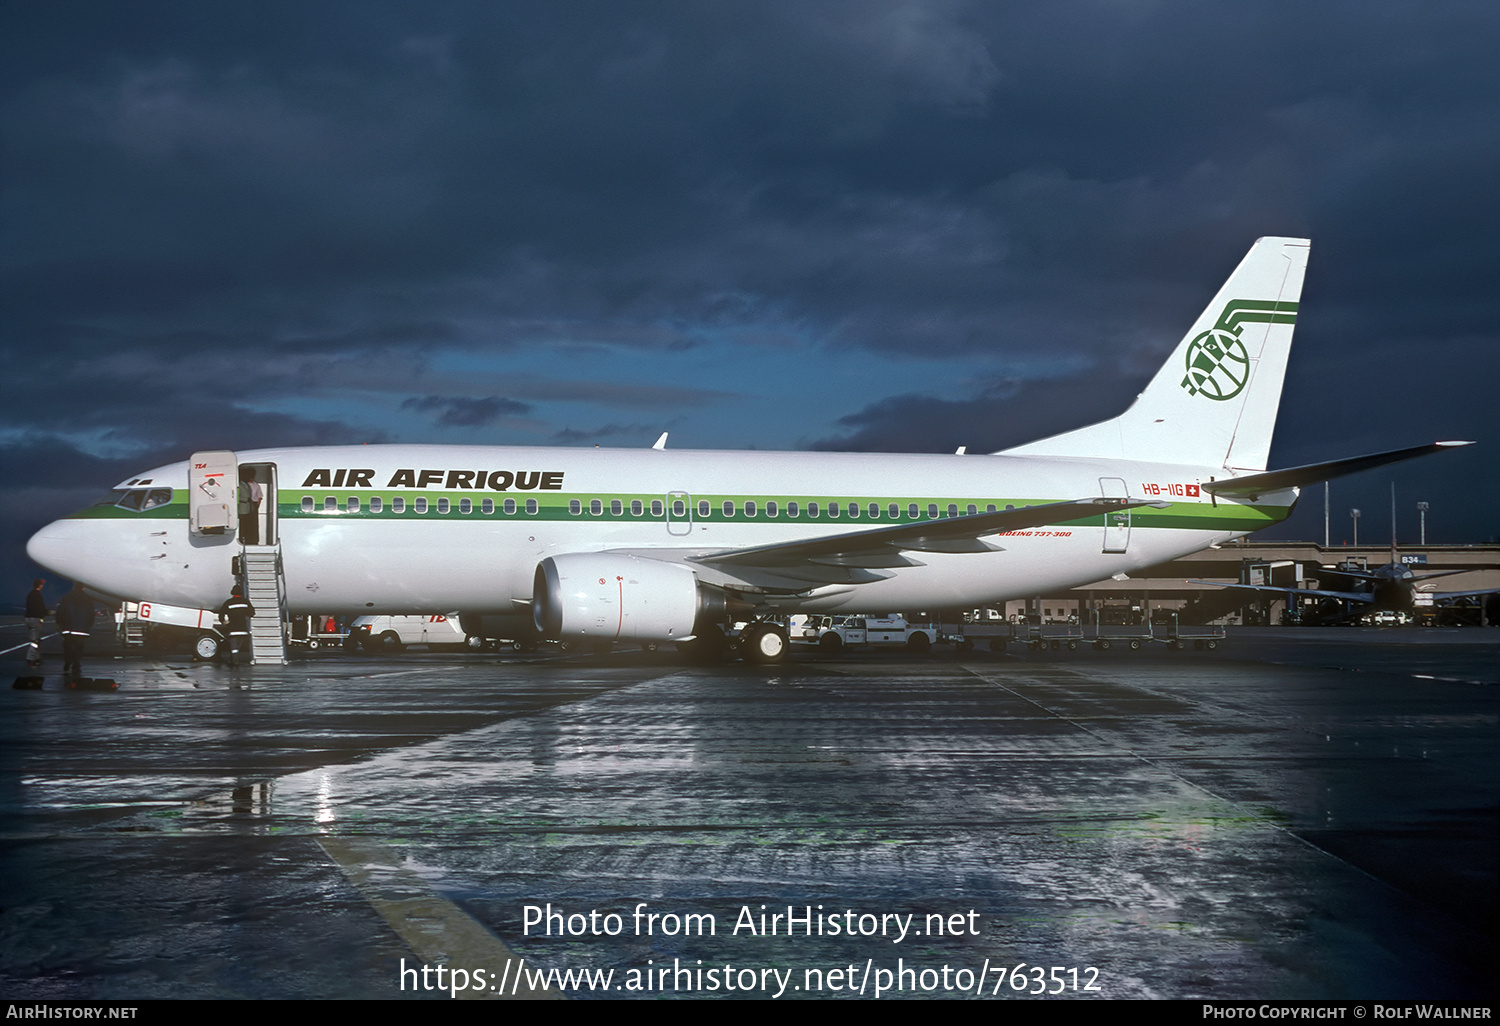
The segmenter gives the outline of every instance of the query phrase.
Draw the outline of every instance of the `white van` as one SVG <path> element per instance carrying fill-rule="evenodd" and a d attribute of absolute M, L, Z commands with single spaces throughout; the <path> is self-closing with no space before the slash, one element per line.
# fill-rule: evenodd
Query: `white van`
<path fill-rule="evenodd" d="M 347 648 L 363 647 L 367 651 L 390 653 L 400 652 L 408 645 L 417 645 L 466 647 L 466 634 L 460 626 L 457 614 L 435 615 L 365 616 L 354 619 L 346 645 Z"/>

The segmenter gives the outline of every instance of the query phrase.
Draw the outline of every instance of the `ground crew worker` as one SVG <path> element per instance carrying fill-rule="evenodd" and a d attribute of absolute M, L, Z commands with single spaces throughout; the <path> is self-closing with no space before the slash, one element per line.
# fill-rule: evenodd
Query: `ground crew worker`
<path fill-rule="evenodd" d="M 233 587 L 231 597 L 218 611 L 220 616 L 228 625 L 227 633 L 230 646 L 229 661 L 231 666 L 238 665 L 240 655 L 244 651 L 246 662 L 250 660 L 250 621 L 255 612 L 253 607 L 243 595 L 241 586 L 237 584 Z"/>
<path fill-rule="evenodd" d="M 40 645 L 42 626 L 49 613 L 42 590 L 46 579 L 37 578 L 33 582 L 32 589 L 27 596 L 25 608 L 25 617 L 28 634 L 28 644 L 26 660 L 28 666 L 36 667 L 41 665 Z"/>
<path fill-rule="evenodd" d="M 65 676 L 81 676 L 81 658 L 95 618 L 95 605 L 76 581 L 58 606 L 55 615 L 56 622 L 63 639 L 63 672 Z"/>

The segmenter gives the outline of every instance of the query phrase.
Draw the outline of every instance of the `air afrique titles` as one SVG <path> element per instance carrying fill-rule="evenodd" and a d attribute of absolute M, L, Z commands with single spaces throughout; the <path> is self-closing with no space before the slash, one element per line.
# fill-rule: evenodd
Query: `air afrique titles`
<path fill-rule="evenodd" d="M 383 487 L 402 488 L 458 490 L 463 489 L 505 491 L 512 489 L 523 490 L 561 490 L 564 472 L 552 471 L 465 470 L 397 469 Z M 312 470 L 302 484 L 302 488 L 364 488 L 375 487 L 373 480 L 376 470 L 367 468 L 341 468 L 336 470 L 324 469 Z"/>

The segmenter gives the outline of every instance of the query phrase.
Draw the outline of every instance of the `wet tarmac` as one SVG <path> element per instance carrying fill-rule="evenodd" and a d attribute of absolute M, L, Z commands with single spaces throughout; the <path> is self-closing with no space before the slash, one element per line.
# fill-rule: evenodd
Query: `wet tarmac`
<path fill-rule="evenodd" d="M 623 648 L 609 657 L 523 657 L 420 652 L 379 659 L 326 653 L 282 667 L 228 668 L 179 660 L 93 657 L 85 670 L 119 680 L 115 693 L 62 690 L 53 659 L 43 691 L 0 691 L 0 992 L 11 998 L 449 998 L 461 971 L 465 996 L 671 997 L 1022 996 L 1040 991 L 1075 997 L 1495 999 L 1500 779 L 1500 631 L 1464 631 L 1240 631 L 1217 652 L 897 653 L 800 654 L 785 668 L 703 667 Z"/>

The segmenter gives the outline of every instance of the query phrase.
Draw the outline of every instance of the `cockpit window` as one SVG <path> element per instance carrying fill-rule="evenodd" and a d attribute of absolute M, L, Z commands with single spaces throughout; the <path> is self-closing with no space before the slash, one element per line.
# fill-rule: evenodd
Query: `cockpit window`
<path fill-rule="evenodd" d="M 170 503 L 172 496 L 172 488 L 130 488 L 115 490 L 95 504 L 101 506 L 113 506 L 134 511 L 144 511 Z"/>

